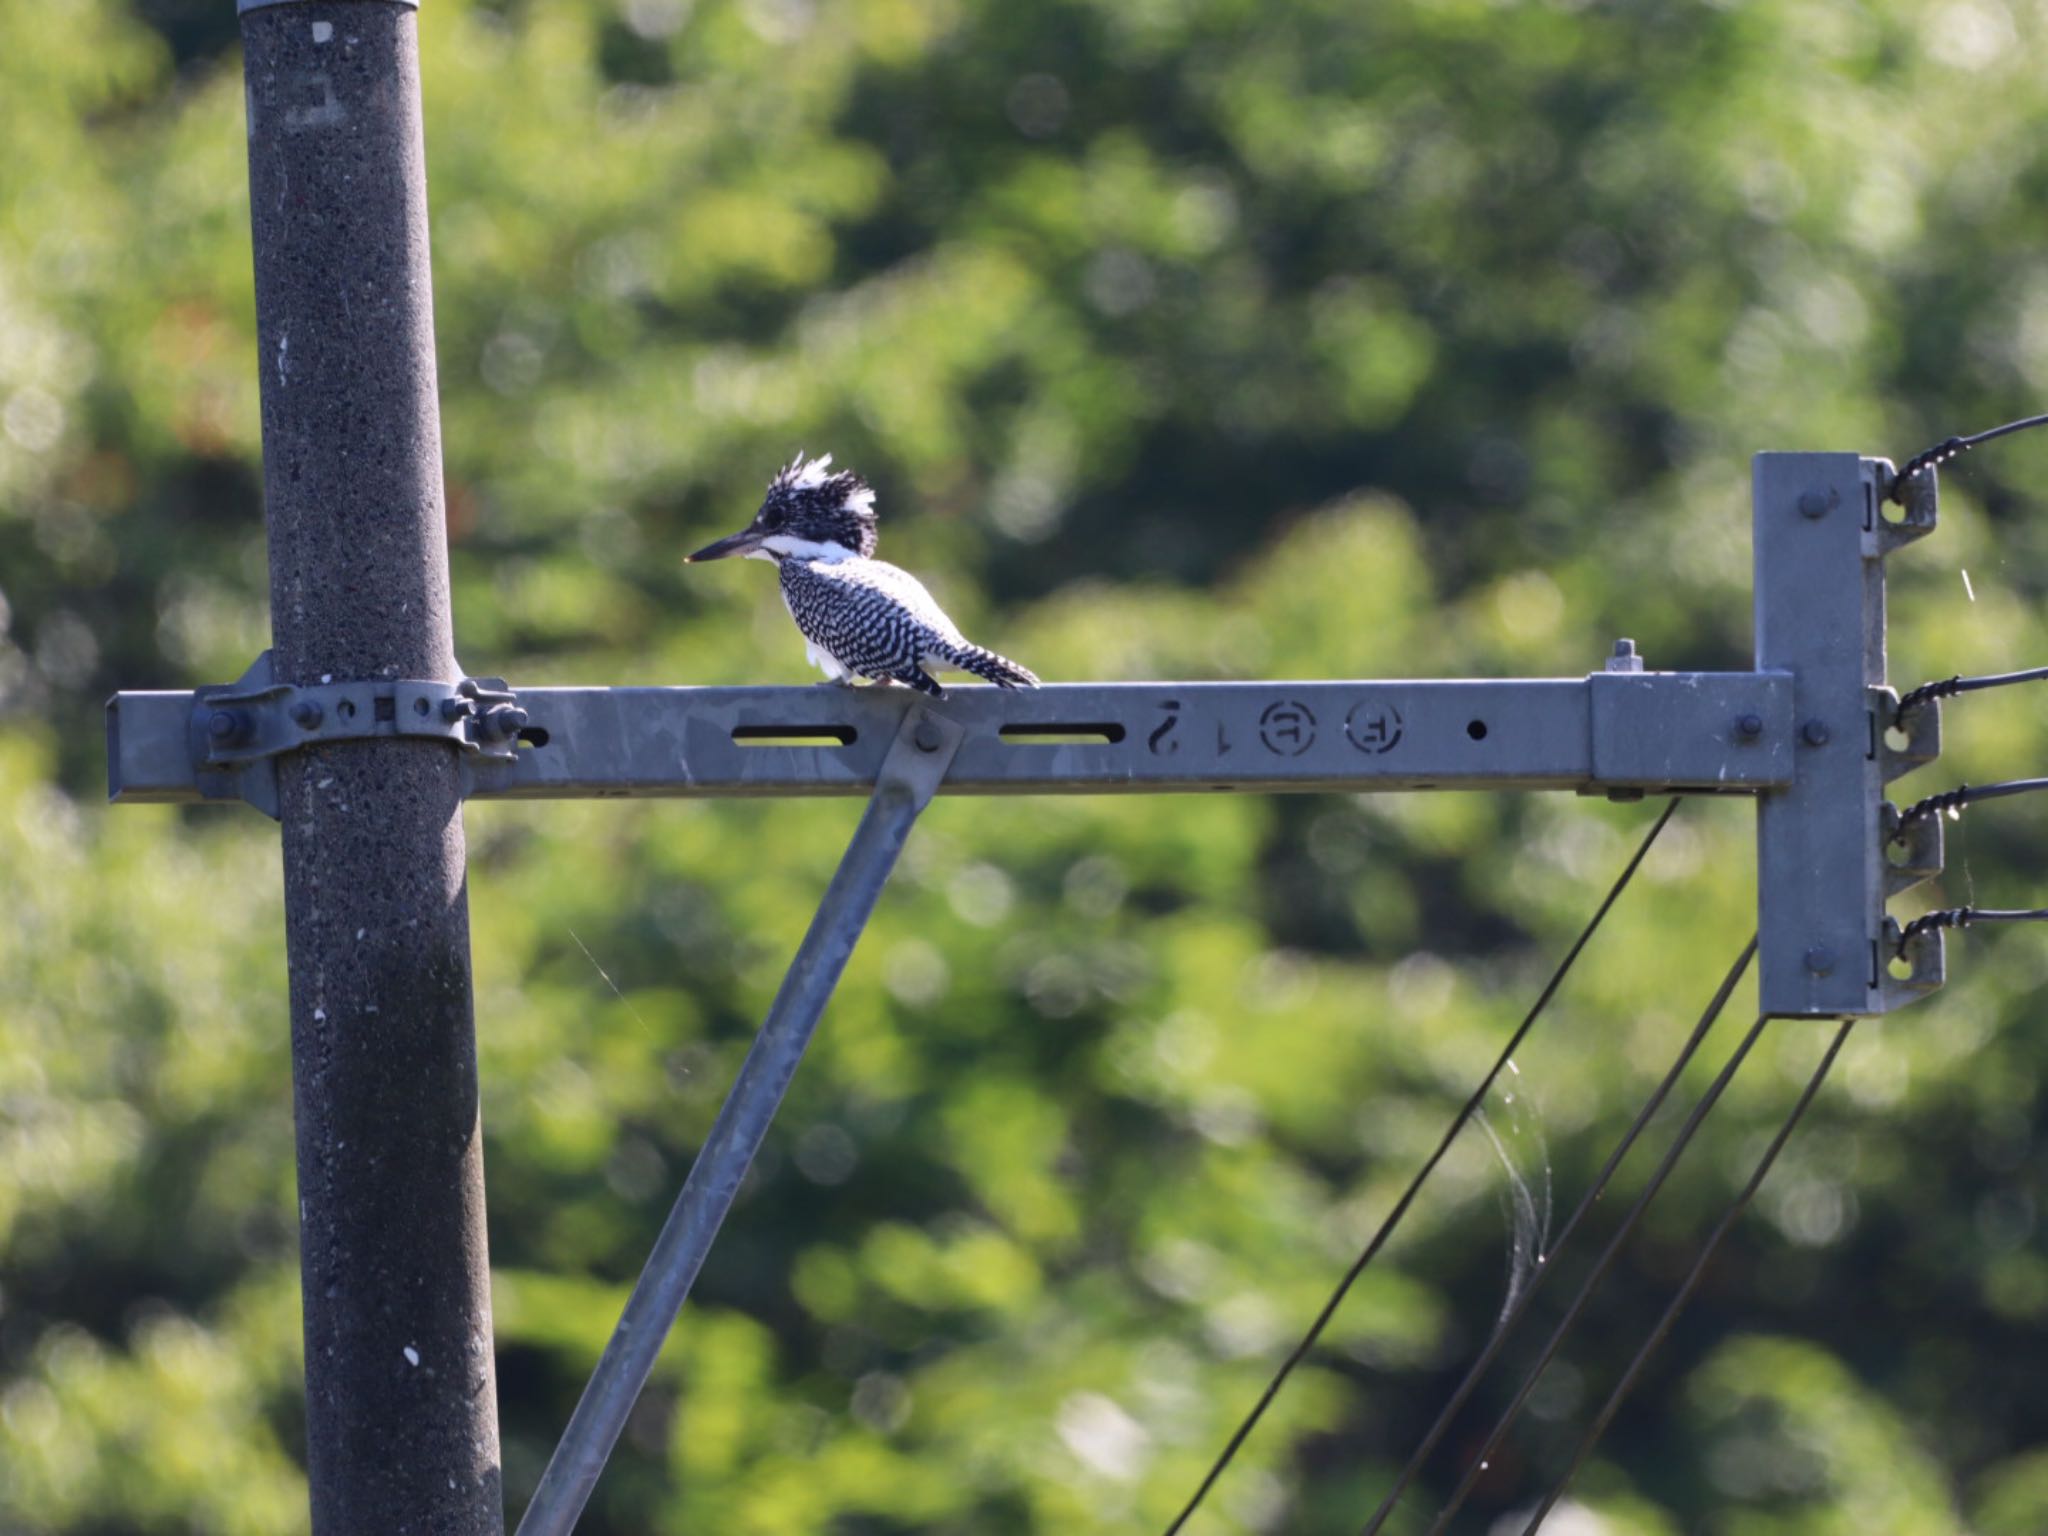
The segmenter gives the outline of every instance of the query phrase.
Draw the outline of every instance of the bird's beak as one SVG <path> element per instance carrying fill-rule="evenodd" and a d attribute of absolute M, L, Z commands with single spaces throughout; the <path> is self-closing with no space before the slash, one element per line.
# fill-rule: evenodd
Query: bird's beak
<path fill-rule="evenodd" d="M 748 528 L 714 543 L 686 557 L 685 563 L 699 563 L 747 553 L 760 545 L 761 536 L 754 528 Z"/>

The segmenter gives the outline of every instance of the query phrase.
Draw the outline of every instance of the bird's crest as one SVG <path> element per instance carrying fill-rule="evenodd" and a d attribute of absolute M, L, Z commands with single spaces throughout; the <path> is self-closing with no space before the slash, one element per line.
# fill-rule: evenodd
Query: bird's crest
<path fill-rule="evenodd" d="M 874 490 L 855 472 L 831 470 L 832 454 L 808 460 L 801 451 L 770 482 L 759 516 L 762 524 L 819 542 L 835 542 L 866 557 L 872 557 L 878 540 Z"/>

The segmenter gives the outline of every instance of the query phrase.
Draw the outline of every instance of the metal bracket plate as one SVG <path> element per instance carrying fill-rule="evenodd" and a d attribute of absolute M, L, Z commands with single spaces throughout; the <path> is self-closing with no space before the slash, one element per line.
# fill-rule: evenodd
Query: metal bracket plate
<path fill-rule="evenodd" d="M 1939 931 L 1922 934 L 1906 955 L 1907 975 L 1895 975 L 1896 931 L 1886 916 L 1887 896 L 1940 871 L 1939 839 L 1915 846 L 1900 866 L 1889 857 L 1891 826 L 1884 813 L 1884 783 L 1933 759 L 1940 747 L 1936 712 L 1924 710 L 1900 744 L 1891 740 L 1897 696 L 1886 686 L 1885 556 L 1933 529 L 1936 510 L 1931 492 L 1916 498 L 1902 522 L 1887 522 L 1881 509 L 1892 466 L 1852 454 L 1768 453 L 1756 456 L 1753 473 L 1757 666 L 1793 674 L 1798 766 L 1793 784 L 1760 795 L 1758 818 L 1759 984 L 1762 1011 L 1773 1015 L 1841 1017 L 1885 1013 L 1939 986 L 1944 970 Z"/>
<path fill-rule="evenodd" d="M 1716 687 L 1721 675 L 1610 670 L 1588 677 L 1592 777 L 1597 785 L 1654 787 L 1684 783 L 1702 761 L 1715 761 L 1723 783 L 1733 788 L 1789 778 L 1794 760 L 1793 679 L 1783 673 L 1771 677 L 1775 687 L 1740 696 Z"/>

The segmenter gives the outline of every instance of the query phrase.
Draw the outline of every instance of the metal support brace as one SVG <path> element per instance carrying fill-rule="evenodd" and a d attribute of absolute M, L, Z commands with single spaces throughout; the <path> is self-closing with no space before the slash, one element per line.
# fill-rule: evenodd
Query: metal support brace
<path fill-rule="evenodd" d="M 565 1536 L 572 1530 L 661 1350 L 783 1096 L 830 996 L 921 811 L 929 804 L 964 738 L 959 724 L 920 702 L 906 709 L 859 825 L 681 1192 L 518 1530 L 521 1536 Z"/>

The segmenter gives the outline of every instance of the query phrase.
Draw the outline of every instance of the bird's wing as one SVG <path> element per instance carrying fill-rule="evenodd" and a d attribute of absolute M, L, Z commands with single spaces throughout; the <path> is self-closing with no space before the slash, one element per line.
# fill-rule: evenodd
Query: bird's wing
<path fill-rule="evenodd" d="M 908 572 L 890 563 L 872 559 L 858 559 L 827 563 L 813 563 L 811 574 L 823 579 L 869 590 L 888 598 L 915 620 L 949 643 L 963 643 L 961 632 L 919 580 Z"/>

